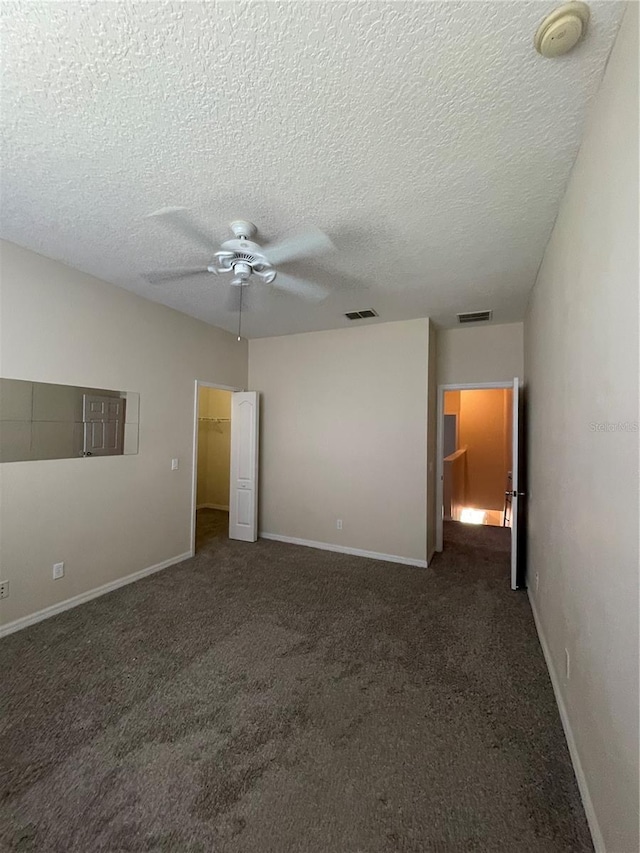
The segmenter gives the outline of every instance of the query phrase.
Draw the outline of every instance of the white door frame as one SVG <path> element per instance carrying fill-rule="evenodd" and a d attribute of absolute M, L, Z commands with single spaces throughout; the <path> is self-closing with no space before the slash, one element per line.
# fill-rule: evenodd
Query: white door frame
<path fill-rule="evenodd" d="M 444 397 L 445 391 L 451 391 L 495 389 L 513 389 L 513 380 L 500 382 L 442 384 L 437 387 L 437 441 L 436 508 L 436 545 L 435 549 L 438 553 L 443 551 L 443 504 L 444 500 L 443 489 L 443 473 L 444 469 L 443 460 L 444 426 Z"/>
<path fill-rule="evenodd" d="M 200 388 L 205 387 L 233 392 L 244 391 L 244 388 L 232 386 L 228 386 L 206 381 L 196 379 L 194 389 L 194 415 L 193 438 L 192 471 L 192 490 L 191 513 L 190 546 L 190 555 L 192 558 L 195 554 L 196 528 L 197 473 L 198 451 L 199 407 L 199 394 Z"/>

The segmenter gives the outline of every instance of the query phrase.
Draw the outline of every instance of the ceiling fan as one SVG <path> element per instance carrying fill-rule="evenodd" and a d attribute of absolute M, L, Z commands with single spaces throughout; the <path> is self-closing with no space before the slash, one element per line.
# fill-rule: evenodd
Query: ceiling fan
<path fill-rule="evenodd" d="M 223 242 L 218 249 L 209 236 L 194 223 L 184 207 L 167 207 L 150 214 L 145 218 L 157 218 L 165 224 L 179 231 L 212 254 L 212 261 L 205 266 L 152 272 L 143 277 L 152 284 L 160 284 L 203 274 L 232 274 L 231 285 L 242 289 L 254 281 L 258 281 L 309 300 L 320 301 L 328 295 L 328 291 L 320 285 L 282 272 L 280 266 L 294 260 L 314 256 L 335 249 L 329 237 L 317 229 L 262 247 L 253 240 L 258 230 L 253 223 L 243 220 L 235 220 L 229 224 L 234 237 Z"/>

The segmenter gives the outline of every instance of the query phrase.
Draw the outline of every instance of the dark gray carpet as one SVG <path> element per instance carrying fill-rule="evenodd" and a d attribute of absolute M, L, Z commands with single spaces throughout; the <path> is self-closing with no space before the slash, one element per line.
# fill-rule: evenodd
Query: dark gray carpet
<path fill-rule="evenodd" d="M 449 524 L 447 549 L 428 571 L 266 541 L 249 546 L 220 536 L 222 513 L 202 512 L 197 557 L 9 637 L 0 643 L 2 686 L 2 788 L 0 839 L 3 850 L 96 853 L 103 851 L 219 851 L 223 853 L 416 853 L 424 851 L 588 851 L 592 848 L 552 692 L 525 593 L 511 593 L 508 583 L 508 531 Z"/>

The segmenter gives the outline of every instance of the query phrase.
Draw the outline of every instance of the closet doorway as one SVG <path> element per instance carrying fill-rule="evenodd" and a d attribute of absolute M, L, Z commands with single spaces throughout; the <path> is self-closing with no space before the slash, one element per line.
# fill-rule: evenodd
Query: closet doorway
<path fill-rule="evenodd" d="M 206 543 L 224 538 L 253 542 L 257 540 L 258 503 L 259 394 L 253 391 L 245 391 L 196 380 L 195 385 L 194 415 L 191 553 L 195 554 Z"/>
<path fill-rule="evenodd" d="M 197 446 L 196 481 L 196 528 L 195 547 L 196 553 L 214 538 L 228 537 L 230 496 L 231 434 L 231 413 L 232 391 L 201 384 L 198 390 Z"/>

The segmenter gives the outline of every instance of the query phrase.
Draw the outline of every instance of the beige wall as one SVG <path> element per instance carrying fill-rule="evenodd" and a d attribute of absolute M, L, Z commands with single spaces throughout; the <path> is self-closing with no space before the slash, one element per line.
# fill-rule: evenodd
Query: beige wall
<path fill-rule="evenodd" d="M 437 334 L 437 384 L 454 384 L 508 381 L 523 376 L 523 323 L 518 323 L 440 330 Z"/>
<path fill-rule="evenodd" d="M 388 554 L 415 560 L 427 559 L 427 415 L 429 320 L 423 319 L 249 341 L 249 387 L 262 392 L 261 435 L 261 531 L 286 536 Z M 343 519 L 343 531 L 336 530 L 336 519 Z"/>
<path fill-rule="evenodd" d="M 511 467 L 511 436 L 508 430 L 508 416 L 512 395 L 510 388 L 460 391 L 458 429 L 459 447 L 466 448 L 465 489 L 466 506 L 503 511 L 505 491 L 507 486 L 507 474 Z M 445 392 L 445 398 L 452 392 Z"/>
<path fill-rule="evenodd" d="M 230 474 L 230 442 L 231 392 L 202 386 L 200 393 L 198 446 L 197 505 L 225 509 L 229 508 Z"/>
<path fill-rule="evenodd" d="M 526 323 L 526 368 L 529 420 L 529 584 L 592 805 L 587 802 L 598 846 L 612 853 L 634 853 L 639 850 L 638 817 L 638 433 L 596 424 L 638 423 L 638 5 L 632 2 L 627 8 L 543 262 L 532 297 Z M 571 655 L 570 680 L 565 675 L 565 647 Z"/>
<path fill-rule="evenodd" d="M 0 621 L 6 623 L 189 551 L 192 482 L 194 383 L 196 378 L 242 388 L 247 383 L 247 346 L 229 334 L 14 245 L 3 242 L 1 258 L 2 342 L 0 371 L 4 377 L 140 392 L 139 455 L 6 463 L 1 466 L 2 580 L 10 580 L 10 597 L 0 602 Z M 65 578 L 52 581 L 52 563 L 65 561 Z M 180 459 L 179 471 L 169 469 L 173 456 Z"/>

